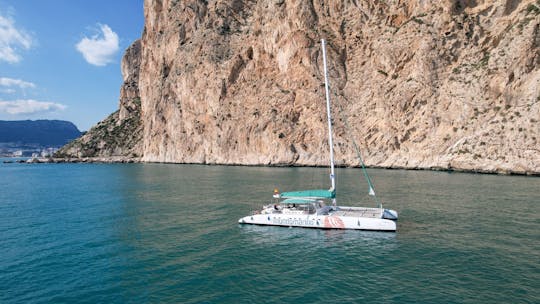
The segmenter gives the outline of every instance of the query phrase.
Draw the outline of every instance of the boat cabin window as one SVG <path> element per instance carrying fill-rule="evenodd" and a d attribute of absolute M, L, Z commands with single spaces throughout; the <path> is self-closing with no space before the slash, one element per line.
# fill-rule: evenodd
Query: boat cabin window
<path fill-rule="evenodd" d="M 314 204 L 304 204 L 300 205 L 296 205 L 295 208 L 297 210 L 303 211 L 308 214 L 315 213 L 316 208 L 315 208 Z"/>

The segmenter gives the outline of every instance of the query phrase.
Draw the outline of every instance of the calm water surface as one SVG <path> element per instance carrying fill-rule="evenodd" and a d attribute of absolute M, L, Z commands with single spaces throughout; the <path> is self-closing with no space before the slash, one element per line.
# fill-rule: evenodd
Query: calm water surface
<path fill-rule="evenodd" d="M 268 201 L 275 186 L 284 191 L 315 187 L 327 187 L 327 169 L 199 166 L 154 164 L 39 164 L 35 165 L 0 164 L 0 303 L 361 303 L 540 303 L 540 178 L 415 171 L 370 170 L 378 192 L 385 205 L 400 212 L 397 233 L 322 230 L 238 225 L 237 220 Z M 338 169 L 338 196 L 342 204 L 364 201 L 362 205 L 373 204 L 365 194 L 367 190 L 360 171 L 353 169 Z"/>

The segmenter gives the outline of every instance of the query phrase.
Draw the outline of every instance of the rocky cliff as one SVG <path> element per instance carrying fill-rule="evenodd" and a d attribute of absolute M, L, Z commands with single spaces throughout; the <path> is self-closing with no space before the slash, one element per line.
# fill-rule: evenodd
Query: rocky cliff
<path fill-rule="evenodd" d="M 224 164 L 323 165 L 328 162 L 326 136 L 324 93 L 320 38 L 327 38 L 330 81 L 332 90 L 337 162 L 343 165 L 358 165 L 351 139 L 359 143 L 367 165 L 385 167 L 457 169 L 490 172 L 540 173 L 540 51 L 540 0 L 455 1 L 269 0 L 227 0 L 209 1 L 145 0 L 145 26 L 141 41 L 139 77 L 133 84 L 140 96 L 140 110 L 131 112 L 140 116 L 142 140 L 134 145 L 144 161 Z"/>
<path fill-rule="evenodd" d="M 142 155 L 142 134 L 141 111 L 141 101 L 138 88 L 141 46 L 140 40 L 137 40 L 127 49 L 121 63 L 122 74 L 124 80 L 120 92 L 119 110 L 113 113 L 93 127 L 81 137 L 73 141 L 58 151 L 54 157 L 74 157 L 78 158 L 95 157 L 116 157 L 120 156 L 130 158 L 140 158 Z"/>

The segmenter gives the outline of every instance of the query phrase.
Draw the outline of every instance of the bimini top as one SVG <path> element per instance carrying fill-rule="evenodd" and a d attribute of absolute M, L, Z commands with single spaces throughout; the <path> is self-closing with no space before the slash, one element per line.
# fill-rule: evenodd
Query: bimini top
<path fill-rule="evenodd" d="M 285 192 L 281 193 L 281 197 L 284 198 L 293 198 L 324 199 L 330 199 L 335 198 L 335 190 L 332 191 L 328 190 L 320 189 L 316 189 L 314 190 L 305 190 L 301 191 Z"/>
<path fill-rule="evenodd" d="M 305 204 L 309 204 L 317 202 L 317 200 L 316 199 L 300 198 L 289 198 L 282 201 L 280 202 L 283 204 L 296 204 L 300 205 Z"/>

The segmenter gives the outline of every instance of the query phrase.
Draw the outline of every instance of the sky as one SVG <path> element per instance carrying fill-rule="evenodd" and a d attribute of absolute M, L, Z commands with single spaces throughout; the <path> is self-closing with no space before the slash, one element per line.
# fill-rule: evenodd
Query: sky
<path fill-rule="evenodd" d="M 123 53 L 132 42 L 141 37 L 144 25 L 143 0 L 9 0 L 0 0 L 0 120 L 53 119 L 67 120 L 73 122 L 81 131 L 85 131 L 118 109 L 119 96 L 122 80 L 120 64 Z"/>

